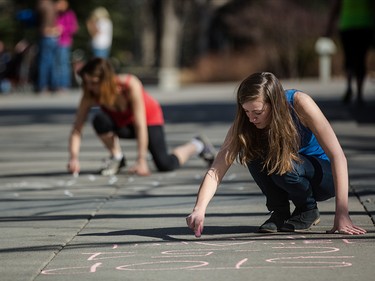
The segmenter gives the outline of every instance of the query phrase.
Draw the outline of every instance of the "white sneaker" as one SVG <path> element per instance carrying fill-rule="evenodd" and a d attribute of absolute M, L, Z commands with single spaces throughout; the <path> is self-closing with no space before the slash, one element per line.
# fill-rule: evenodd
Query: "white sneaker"
<path fill-rule="evenodd" d="M 194 138 L 196 139 L 204 144 L 204 147 L 202 151 L 199 155 L 199 157 L 200 157 L 210 165 L 212 164 L 217 154 L 217 152 L 213 145 L 211 143 L 205 136 L 201 135 Z"/>
<path fill-rule="evenodd" d="M 117 174 L 122 168 L 126 166 L 126 163 L 124 155 L 120 160 L 117 160 L 112 157 L 104 160 L 102 166 L 100 170 L 100 174 L 104 176 L 111 176 Z"/>

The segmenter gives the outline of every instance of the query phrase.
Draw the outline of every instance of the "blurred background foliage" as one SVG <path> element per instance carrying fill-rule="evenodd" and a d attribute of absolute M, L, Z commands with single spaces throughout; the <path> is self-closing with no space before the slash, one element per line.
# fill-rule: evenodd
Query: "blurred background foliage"
<path fill-rule="evenodd" d="M 173 0 L 174 8 L 181 24 L 181 34 L 178 46 L 178 66 L 183 82 L 219 81 L 238 80 L 255 71 L 272 71 L 280 77 L 289 78 L 318 77 L 318 57 L 314 49 L 315 42 L 324 33 L 328 17 L 330 1 L 324 0 Z M 75 35 L 73 50 L 79 50 L 86 55 L 82 59 L 89 57 L 89 36 L 85 23 L 91 11 L 98 6 L 105 6 L 110 12 L 114 26 L 114 34 L 111 58 L 119 71 L 130 71 L 141 76 L 153 75 L 160 64 L 160 41 L 163 34 L 162 22 L 164 0 L 94 0 L 86 1 L 70 0 L 70 7 L 76 12 L 80 26 L 79 32 Z M 10 50 L 20 39 L 26 39 L 30 42 L 36 42 L 36 32 L 32 18 L 28 19 L 36 4 L 36 0 L 0 0 L 0 38 Z M 341 48 L 333 58 L 333 72 L 337 74 L 341 73 Z M 148 42 L 145 35 L 149 34 Z"/>

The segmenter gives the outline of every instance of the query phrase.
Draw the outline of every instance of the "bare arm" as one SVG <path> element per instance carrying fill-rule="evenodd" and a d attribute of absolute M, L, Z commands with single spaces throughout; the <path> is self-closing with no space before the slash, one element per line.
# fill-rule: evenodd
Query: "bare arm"
<path fill-rule="evenodd" d="M 95 103 L 90 99 L 83 97 L 80 102 L 78 109 L 77 109 L 75 121 L 69 138 L 69 159 L 68 168 L 69 172 L 76 173 L 80 173 L 79 159 L 79 155 L 81 140 L 81 135 L 84 124 L 90 109 Z"/>
<path fill-rule="evenodd" d="M 205 176 L 200 186 L 197 197 L 195 205 L 193 211 L 186 219 L 188 225 L 194 232 L 196 237 L 200 237 L 203 230 L 204 223 L 204 219 L 207 207 L 217 190 L 219 184 L 232 163 L 226 163 L 225 156 L 226 158 L 228 138 L 232 135 L 232 128 L 230 128 L 227 134 L 227 136 L 210 169 L 207 171 Z"/>
<path fill-rule="evenodd" d="M 332 172 L 335 187 L 336 199 L 336 208 L 334 226 L 331 230 L 331 232 L 337 231 L 348 234 L 364 234 L 366 231 L 354 225 L 349 217 L 348 202 L 349 180 L 348 174 L 347 159 L 333 129 L 324 115 L 314 101 L 306 94 L 298 92 L 295 97 L 295 106 L 296 110 L 300 116 L 304 125 L 311 129 L 318 141 L 329 158 L 331 162 Z"/>
<path fill-rule="evenodd" d="M 129 81 L 128 85 L 130 93 L 130 100 L 131 106 L 134 116 L 134 125 L 137 141 L 138 156 L 136 165 L 133 167 L 132 171 L 140 175 L 147 175 L 150 173 L 149 170 L 146 157 L 148 148 L 148 133 L 146 117 L 146 112 L 143 95 L 143 88 L 141 83 L 139 79 L 134 76 L 132 76 Z"/>
<path fill-rule="evenodd" d="M 88 32 L 91 37 L 93 37 L 97 34 L 98 30 L 96 26 L 95 20 L 91 18 L 86 21 L 86 25 Z"/>

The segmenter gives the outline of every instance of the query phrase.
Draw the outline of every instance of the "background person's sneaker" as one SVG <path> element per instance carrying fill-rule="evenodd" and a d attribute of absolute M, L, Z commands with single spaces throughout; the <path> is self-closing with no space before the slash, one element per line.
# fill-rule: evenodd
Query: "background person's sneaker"
<path fill-rule="evenodd" d="M 281 231 L 290 232 L 300 232 L 310 230 L 313 225 L 317 225 L 320 221 L 320 217 L 319 210 L 316 208 L 311 210 L 305 211 L 301 211 L 296 208 L 292 215 L 285 223 L 281 228 Z"/>
<path fill-rule="evenodd" d="M 217 152 L 213 145 L 211 143 L 205 136 L 201 135 L 194 138 L 203 143 L 204 147 L 202 151 L 199 155 L 203 160 L 207 162 L 208 165 L 211 165 L 213 162 L 216 156 Z"/>
<path fill-rule="evenodd" d="M 289 219 L 290 217 L 290 212 L 281 212 L 276 211 L 272 212 L 271 217 L 267 220 L 259 227 L 258 232 L 265 233 L 273 233 L 279 231 L 282 226 L 284 225 L 285 221 Z"/>
<path fill-rule="evenodd" d="M 117 174 L 122 168 L 126 166 L 125 158 L 124 156 L 119 160 L 117 160 L 113 158 L 112 157 L 104 160 L 101 168 L 99 172 L 101 175 L 106 176 L 111 176 Z"/>

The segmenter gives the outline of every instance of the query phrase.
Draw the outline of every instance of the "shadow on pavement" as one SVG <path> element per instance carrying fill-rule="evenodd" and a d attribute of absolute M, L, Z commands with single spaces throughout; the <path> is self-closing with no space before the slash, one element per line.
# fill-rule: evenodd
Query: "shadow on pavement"
<path fill-rule="evenodd" d="M 304 236 L 300 237 L 305 232 L 295 233 L 286 232 L 270 233 L 259 233 L 258 230 L 259 226 L 205 226 L 204 231 L 201 238 L 195 240 L 193 231 L 187 227 L 170 227 L 146 229 L 136 229 L 115 231 L 98 233 L 80 234 L 78 236 L 90 237 L 95 236 L 99 237 L 120 236 L 141 236 L 149 238 L 154 238 L 161 239 L 164 241 L 186 241 L 186 238 L 176 238 L 172 236 L 189 236 L 197 242 L 210 241 L 217 241 L 215 240 L 223 241 L 223 235 L 236 235 L 247 234 L 252 235 L 247 238 L 251 240 L 256 239 L 264 239 L 268 241 L 272 239 L 268 238 L 274 236 L 276 240 L 284 239 L 289 240 L 291 235 L 297 236 L 293 240 L 302 240 L 306 238 Z M 342 236 L 338 234 L 328 234 L 324 231 L 316 231 L 310 230 L 305 233 L 308 234 L 315 234 L 320 235 L 314 238 L 312 237 L 308 239 L 314 240 L 314 239 L 318 240 L 327 239 L 327 237 L 320 236 L 325 233 L 331 239 L 343 239 L 343 237 L 347 238 L 349 236 Z M 369 239 L 365 236 L 350 236 L 351 239 Z M 246 237 L 242 237 L 241 240 L 246 240 Z M 212 235 L 216 235 L 218 237 L 212 237 Z"/>
<path fill-rule="evenodd" d="M 375 113 L 374 115 L 375 107 L 375 101 L 370 101 L 365 104 L 361 106 L 354 103 L 348 105 L 344 105 L 341 101 L 335 100 L 315 100 L 329 121 L 349 121 L 351 120 L 356 122 L 359 124 L 375 124 Z"/>
<path fill-rule="evenodd" d="M 77 236 L 125 236 L 129 235 L 136 236 L 141 236 L 161 239 L 166 241 L 177 240 L 182 240 L 170 236 L 189 235 L 194 235 L 192 230 L 187 227 L 169 227 L 163 228 L 141 229 L 136 229 L 107 232 L 100 233 L 80 234 Z M 204 235 L 222 235 L 248 233 L 253 233 L 257 232 L 258 228 L 257 226 L 204 226 Z"/>
<path fill-rule="evenodd" d="M 230 123 L 235 118 L 236 106 L 234 102 L 214 102 L 187 103 L 181 104 L 170 104 L 162 106 L 166 123 L 206 123 L 217 122 Z M 76 108 L 66 108 L 54 106 L 48 108 L 44 107 L 36 108 L 22 108 L 2 109 L 0 112 L 0 126 L 37 124 L 70 124 L 73 122 Z M 360 124 L 375 124 L 375 101 L 370 101 L 362 106 L 357 106 L 356 104 L 344 105 L 338 100 L 320 100 L 316 99 L 317 103 L 325 114 L 329 121 L 348 121 L 353 120 Z M 91 114 L 97 110 L 98 109 L 92 109 Z"/>
<path fill-rule="evenodd" d="M 187 227 L 167 228 L 145 229 L 136 229 L 127 233 L 125 231 L 117 231 L 105 233 L 81 234 L 77 236 L 84 236 L 88 237 L 97 236 L 104 236 L 102 237 L 131 235 L 149 237 L 144 234 L 152 234 L 152 237 L 162 239 L 162 241 L 153 242 L 148 239 L 143 241 L 130 241 L 126 240 L 122 241 L 116 241 L 117 245 L 151 244 L 154 243 L 167 243 L 171 241 L 206 242 L 220 242 L 223 246 L 227 242 L 233 242 L 234 239 L 239 239 L 236 241 L 277 241 L 278 244 L 282 240 L 290 241 L 293 236 L 293 241 L 306 240 L 306 237 L 301 233 L 257 233 L 258 227 L 252 226 L 236 226 L 226 227 L 206 226 L 201 238 L 195 238 L 193 232 Z M 349 239 L 352 240 L 364 240 L 375 239 L 372 235 L 375 231 L 370 231 L 365 235 L 350 236 L 342 234 L 327 234 L 324 232 L 318 232 L 310 231 L 308 241 L 320 241 Z M 12 247 L 4 249 L 0 249 L 0 253 L 55 251 L 61 250 L 61 244 L 46 245 L 23 247 Z M 91 249 L 93 248 L 113 246 L 113 241 L 103 242 L 93 242 L 83 243 L 75 243 L 64 247 L 67 249 Z M 184 235 L 192 238 L 174 238 L 169 235 Z M 232 235 L 228 237 L 222 236 L 226 234 Z M 208 236 L 210 235 L 217 235 L 215 236 Z"/>
<path fill-rule="evenodd" d="M 59 177 L 63 176 L 72 177 L 72 174 L 66 171 L 60 171 L 62 170 L 58 171 L 41 172 L 29 173 L 21 173 L 17 171 L 14 172 L 16 173 L 8 174 L 4 174 L 0 176 L 0 178 L 34 178 L 32 177 L 39 178 L 52 178 Z M 79 173 L 80 176 L 89 175 L 100 175 L 98 171 L 99 170 L 84 170 Z"/>

